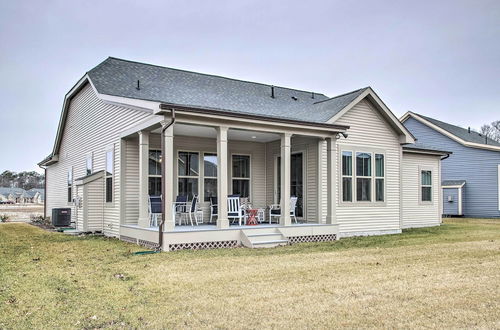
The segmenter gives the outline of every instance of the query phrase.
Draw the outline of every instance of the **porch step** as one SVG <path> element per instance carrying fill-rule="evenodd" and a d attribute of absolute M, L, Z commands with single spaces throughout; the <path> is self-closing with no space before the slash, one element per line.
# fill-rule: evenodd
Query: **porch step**
<path fill-rule="evenodd" d="M 241 234 L 242 236 L 242 242 L 244 246 L 251 248 L 266 248 L 279 246 L 288 244 L 288 239 L 281 234 L 281 232 L 276 229 L 267 230 L 265 231 L 260 231 L 256 232 L 255 230 L 242 230 Z"/>

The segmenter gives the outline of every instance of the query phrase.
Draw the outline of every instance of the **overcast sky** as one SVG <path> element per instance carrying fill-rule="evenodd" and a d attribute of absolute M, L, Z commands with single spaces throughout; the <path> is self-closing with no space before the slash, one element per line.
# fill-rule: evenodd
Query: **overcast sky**
<path fill-rule="evenodd" d="M 0 1 L 0 119 L 2 135 L 0 142 L 0 171 L 7 169 L 16 171 L 37 169 L 36 163 L 49 154 L 52 149 L 64 95 L 82 75 L 109 56 L 318 92 L 333 96 L 362 87 L 372 86 L 397 117 L 410 110 L 465 127 L 479 128 L 481 124 L 500 119 L 500 1 L 286 1 L 51 1 L 16 1 Z"/>

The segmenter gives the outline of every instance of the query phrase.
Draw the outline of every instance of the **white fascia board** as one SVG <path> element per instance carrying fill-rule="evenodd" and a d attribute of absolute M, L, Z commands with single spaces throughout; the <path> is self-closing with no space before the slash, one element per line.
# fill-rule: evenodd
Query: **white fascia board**
<path fill-rule="evenodd" d="M 400 144 L 408 144 L 415 143 L 415 139 L 411 133 L 408 130 L 390 110 L 378 96 L 371 88 L 367 88 L 366 90 L 334 116 L 327 121 L 329 123 L 333 123 L 340 118 L 357 104 L 365 98 L 369 97 L 372 102 L 380 109 L 380 112 L 383 116 L 389 123 L 393 127 L 399 132 L 400 136 Z"/>
<path fill-rule="evenodd" d="M 496 151 L 500 151 L 500 147 L 496 146 L 476 143 L 466 141 L 447 131 L 428 121 L 414 113 L 408 112 L 400 118 L 402 123 L 411 117 L 431 128 L 446 136 L 455 141 L 465 146 L 470 147 L 489 150 Z"/>
<path fill-rule="evenodd" d="M 150 113 L 155 113 L 159 111 L 160 102 L 157 102 L 139 99 L 130 98 L 98 93 L 96 90 L 96 93 L 101 100 L 105 103 L 123 107 L 132 108 L 137 110 L 144 111 Z"/>

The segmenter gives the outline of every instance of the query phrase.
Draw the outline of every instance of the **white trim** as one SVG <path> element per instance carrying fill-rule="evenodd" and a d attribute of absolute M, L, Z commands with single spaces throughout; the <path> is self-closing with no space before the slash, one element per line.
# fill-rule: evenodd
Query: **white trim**
<path fill-rule="evenodd" d="M 302 154 L 302 187 L 303 185 L 302 194 L 302 216 L 296 218 L 303 219 L 307 219 L 307 149 L 300 149 L 294 151 L 290 153 L 290 155 L 297 154 Z M 282 157 L 280 153 L 275 153 L 273 163 L 273 170 L 274 184 L 273 182 L 274 197 L 273 195 L 274 204 L 280 204 L 280 200 L 276 198 L 278 194 L 277 179 L 277 175 L 280 170 L 277 166 L 277 161 L 278 157 Z M 320 186 L 318 185 L 317 189 L 321 190 Z"/>
<path fill-rule="evenodd" d="M 176 196 L 180 195 L 179 194 L 179 179 L 182 178 L 189 178 L 194 179 L 195 177 L 198 181 L 198 190 L 196 194 L 198 197 L 198 203 L 202 202 L 199 197 L 200 197 L 200 186 L 201 168 L 200 164 L 201 162 L 200 151 L 195 150 L 177 149 L 176 152 L 176 157 L 174 166 L 175 176 Z M 193 153 L 197 153 L 198 155 L 198 176 L 193 176 L 179 175 L 178 163 L 179 161 L 179 154 L 182 152 Z"/>
<path fill-rule="evenodd" d="M 463 214 L 462 209 L 462 187 L 459 187 L 458 190 L 458 215 L 462 215 Z"/>
<path fill-rule="evenodd" d="M 219 180 L 218 179 L 217 174 L 216 172 L 216 176 L 207 176 L 205 175 L 204 166 L 204 161 L 205 155 L 215 155 L 216 159 L 218 157 L 217 152 L 203 151 L 202 154 L 200 173 L 201 178 L 200 201 L 201 203 L 205 203 L 210 201 L 205 201 L 205 179 Z M 217 170 L 219 166 L 217 162 Z M 218 190 L 217 193 L 216 197 L 218 197 Z"/>
<path fill-rule="evenodd" d="M 405 121 L 411 117 L 431 128 L 461 144 L 468 147 L 483 149 L 496 151 L 500 151 L 500 147 L 491 145 L 482 144 L 471 142 L 466 141 L 447 131 L 443 129 L 423 118 L 414 113 L 409 111 L 400 118 L 401 122 Z"/>
<path fill-rule="evenodd" d="M 498 208 L 500 212 L 500 164 L 498 164 L 498 172 L 497 170 L 498 177 L 497 181 L 498 187 Z"/>
<path fill-rule="evenodd" d="M 338 200 L 339 206 L 357 206 L 387 206 L 387 156 L 385 150 L 371 147 L 367 147 L 356 145 L 346 145 L 338 147 L 338 154 L 340 167 L 337 172 L 338 172 L 339 184 L 337 189 L 339 194 Z M 369 177 L 363 176 L 358 176 L 361 178 L 371 178 L 371 201 L 357 201 L 357 179 L 358 177 L 356 173 L 356 153 L 370 153 L 371 157 L 371 174 Z M 342 151 L 352 152 L 352 176 L 344 176 L 352 178 L 352 201 L 343 201 L 343 180 L 342 167 Z M 384 201 L 376 201 L 376 170 L 375 155 L 380 154 L 384 156 L 384 177 L 377 177 L 384 180 Z"/>
<path fill-rule="evenodd" d="M 461 188 L 466 184 L 461 184 L 463 185 L 442 185 L 443 190 L 444 189 L 455 188 Z"/>
<path fill-rule="evenodd" d="M 252 190 L 252 155 L 243 153 L 242 153 L 235 152 L 230 154 L 230 170 L 229 168 L 230 176 L 230 188 L 231 194 L 234 194 L 233 189 L 233 179 L 236 180 L 248 180 L 249 182 L 249 194 L 248 198 L 250 202 L 253 202 Z M 248 178 L 240 177 L 233 177 L 233 156 L 248 156 L 249 158 L 249 176 Z M 246 197 L 241 197 L 244 198 Z"/>
<path fill-rule="evenodd" d="M 433 197 L 435 187 L 434 182 L 436 181 L 433 177 L 435 173 L 435 169 L 434 167 L 426 166 L 420 166 L 418 167 L 419 171 L 418 178 L 419 186 L 419 190 L 418 194 L 419 198 L 418 201 L 420 205 L 433 205 L 435 200 L 434 195 Z M 431 196 L 431 201 L 423 201 L 422 198 L 422 188 L 425 187 L 429 187 L 429 185 L 422 185 L 422 172 L 425 171 L 430 171 L 431 173 L 431 186 L 430 184 L 431 191 L 430 198 Z"/>
<path fill-rule="evenodd" d="M 343 116 L 347 112 L 351 109 L 357 104 L 361 101 L 366 98 L 374 104 L 377 109 L 388 123 L 399 133 L 400 137 L 400 143 L 415 143 L 415 139 L 409 131 L 398 119 L 383 102 L 373 90 L 369 87 L 355 99 L 340 111 L 328 120 L 327 123 L 333 123 Z"/>
<path fill-rule="evenodd" d="M 104 185 L 104 202 L 107 207 L 111 207 L 114 205 L 115 197 L 115 191 L 114 191 L 116 187 L 115 184 L 115 162 L 115 151 L 114 144 L 113 144 L 106 146 L 104 149 L 105 159 L 104 164 L 105 162 L 104 175 L 105 180 Z M 112 181 L 111 188 L 112 199 L 109 203 L 107 200 L 107 185 L 106 181 L 110 176 Z M 108 161 L 107 156 L 108 152 L 111 152 L 112 158 L 112 173 L 109 177 L 108 174 L 107 168 L 108 166 Z"/>

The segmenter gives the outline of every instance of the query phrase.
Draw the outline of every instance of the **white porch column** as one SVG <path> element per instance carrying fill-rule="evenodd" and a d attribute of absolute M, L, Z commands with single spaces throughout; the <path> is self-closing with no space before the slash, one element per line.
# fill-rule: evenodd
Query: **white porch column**
<path fill-rule="evenodd" d="M 174 156 L 174 125 L 172 125 L 164 132 L 164 149 L 165 155 L 162 155 L 162 161 L 164 164 L 165 172 L 165 176 L 163 184 L 164 186 L 164 194 L 163 198 L 165 219 L 164 220 L 164 231 L 173 231 L 175 227 L 175 221 L 173 209 L 174 195 L 174 187 L 177 185 L 174 181 L 174 165 L 177 160 Z M 170 118 L 166 117 L 164 122 L 161 123 L 164 128 L 170 121 Z"/>
<path fill-rule="evenodd" d="M 290 209 L 291 185 L 291 138 L 292 134 L 288 133 L 283 133 L 281 136 L 281 196 L 280 204 L 281 212 L 280 225 L 287 226 L 291 225 Z"/>
<path fill-rule="evenodd" d="M 326 142 L 324 138 L 319 138 L 317 148 L 317 172 L 318 170 L 317 177 L 317 197 L 318 201 L 317 210 L 317 223 L 321 224 L 324 223 L 324 214 L 323 210 L 324 204 L 324 198 L 323 200 L 324 195 L 323 190 L 325 177 L 323 176 L 325 167 L 323 161 L 325 159 L 324 150 L 324 146 Z"/>
<path fill-rule="evenodd" d="M 328 212 L 327 210 L 326 224 L 336 224 L 336 177 L 336 154 L 337 146 L 335 137 L 330 137 L 326 139 L 327 141 L 327 189 L 328 193 L 327 206 Z"/>
<path fill-rule="evenodd" d="M 229 228 L 229 223 L 227 215 L 228 178 L 228 141 L 227 139 L 228 127 L 224 126 L 216 127 L 217 133 L 217 185 L 218 207 L 217 228 L 222 229 Z"/>
<path fill-rule="evenodd" d="M 148 177 L 149 155 L 149 131 L 138 131 L 139 137 L 139 214 L 138 225 L 141 227 L 149 227 L 150 225 L 149 221 L 148 198 Z"/>

